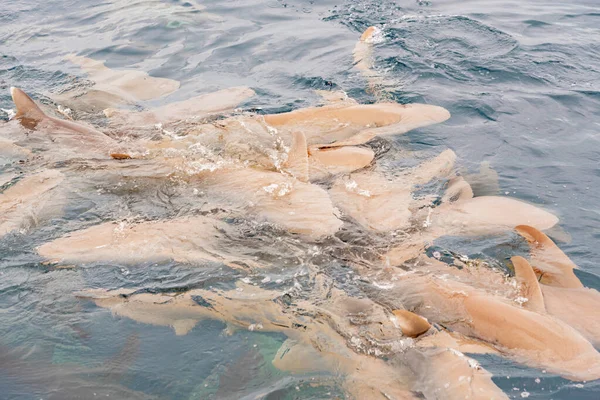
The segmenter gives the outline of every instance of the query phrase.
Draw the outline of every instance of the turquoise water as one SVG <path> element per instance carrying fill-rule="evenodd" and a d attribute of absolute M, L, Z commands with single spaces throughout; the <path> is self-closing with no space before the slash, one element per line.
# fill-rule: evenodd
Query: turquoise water
<path fill-rule="evenodd" d="M 448 122 L 393 138 L 394 145 L 433 154 L 449 146 L 459 157 L 459 167 L 475 172 L 485 160 L 498 172 L 501 192 L 544 206 L 560 216 L 562 230 L 572 238 L 560 246 L 581 268 L 584 282 L 600 290 L 598 262 L 600 175 L 597 162 L 600 157 L 600 5 L 594 0 L 576 0 L 562 5 L 550 0 L 422 1 L 256 1 L 203 2 L 204 11 L 193 1 L 24 1 L 3 3 L 0 15 L 0 109 L 12 108 L 8 87 L 17 85 L 47 103 L 51 94 L 82 83 L 81 72 L 63 58 L 73 52 L 106 61 L 110 68 L 141 68 L 152 75 L 181 80 L 181 90 L 166 98 L 148 103 L 148 107 L 232 86 L 250 85 L 258 94 L 243 107 L 268 112 L 283 112 L 317 103 L 313 89 L 341 88 L 363 103 L 373 101 L 357 71 L 353 69 L 351 51 L 360 33 L 371 24 L 382 27 L 385 40 L 375 47 L 376 68 L 389 80 L 394 99 L 400 103 L 419 102 L 441 105 L 453 114 Z M 324 399 L 342 395 L 334 378 L 326 376 L 290 376 L 273 369 L 268 361 L 286 338 L 273 334 L 238 332 L 224 337 L 221 322 L 203 321 L 186 336 L 175 336 L 170 328 L 149 326 L 111 316 L 110 311 L 74 299 L 69 293 L 86 286 L 153 287 L 171 290 L 212 286 L 231 287 L 240 274 L 217 264 L 198 269 L 172 263 L 125 268 L 117 265 L 96 265 L 74 270 L 53 270 L 42 264 L 33 247 L 69 228 L 69 218 L 81 218 L 91 225 L 124 208 L 167 214 L 175 210 L 157 211 L 121 198 L 96 209 L 99 199 L 91 194 L 70 207 L 63 219 L 27 235 L 8 235 L 0 240 L 0 399 L 91 398 L 108 395 L 113 398 L 215 399 Z M 516 399 L 525 388 L 532 399 L 599 399 L 600 383 L 577 384 L 545 375 L 538 384 L 539 372 L 493 357 L 481 357 L 480 362 L 496 376 L 495 382 Z M 465 253 L 502 258 L 502 238 L 488 242 L 459 244 Z M 288 278 L 298 271 L 292 268 L 281 276 Z"/>

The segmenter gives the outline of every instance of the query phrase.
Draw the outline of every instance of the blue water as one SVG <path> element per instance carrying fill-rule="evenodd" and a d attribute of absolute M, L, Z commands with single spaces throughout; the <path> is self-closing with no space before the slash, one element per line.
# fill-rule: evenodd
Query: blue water
<path fill-rule="evenodd" d="M 422 102 L 444 106 L 453 114 L 448 122 L 394 138 L 396 146 L 433 153 L 448 147 L 457 152 L 460 167 L 475 172 L 485 160 L 499 173 L 501 192 L 547 207 L 561 217 L 560 228 L 572 238 L 560 246 L 581 268 L 590 283 L 598 285 L 600 224 L 600 134 L 600 3 L 596 0 L 574 0 L 564 4 L 550 0 L 315 1 L 251 0 L 201 2 L 207 10 L 197 10 L 195 0 L 150 1 L 22 0 L 0 4 L 0 108 L 12 108 L 8 87 L 19 86 L 42 101 L 81 80 L 81 72 L 63 59 L 70 52 L 106 60 L 109 67 L 141 68 L 152 75 L 181 80 L 181 90 L 148 105 L 160 104 L 231 86 L 247 85 L 258 93 L 245 107 L 280 112 L 315 104 L 318 100 L 312 89 L 341 88 L 363 103 L 375 100 L 365 91 L 365 82 L 353 68 L 351 51 L 362 30 L 371 25 L 382 27 L 385 40 L 375 47 L 376 67 L 386 78 L 396 102 Z M 121 271 L 110 266 L 94 269 L 49 271 L 42 266 L 31 248 L 44 239 L 44 230 L 25 239 L 9 235 L 0 242 L 0 344 L 17 352 L 0 360 L 6 365 L 31 350 L 47 356 L 38 366 L 23 365 L 24 371 L 68 365 L 76 371 L 59 375 L 107 385 L 115 383 L 148 396 L 169 399 L 239 398 L 239 388 L 217 389 L 216 380 L 237 364 L 251 393 L 270 393 L 266 399 L 314 399 L 335 397 L 337 387 L 322 376 L 323 391 L 264 367 L 265 360 L 285 339 L 274 335 L 245 332 L 224 338 L 219 322 L 205 321 L 185 337 L 175 337 L 170 329 L 143 325 L 111 317 L 110 312 L 74 300 L 66 294 L 87 284 L 172 280 L 184 287 L 224 273 L 220 271 L 197 272 L 170 265 L 155 266 L 122 278 Z M 600 399 L 600 383 L 576 384 L 552 376 L 535 383 L 538 373 L 499 359 L 482 358 L 483 365 L 497 376 L 496 382 L 516 399 L 525 388 L 532 399 Z M 52 398 L 51 384 L 34 377 L 22 384 L 0 365 L 0 399 Z M 88 373 L 119 353 L 130 337 L 135 337 L 138 349 L 117 378 Z M 133 396 L 113 390 L 113 398 Z"/>

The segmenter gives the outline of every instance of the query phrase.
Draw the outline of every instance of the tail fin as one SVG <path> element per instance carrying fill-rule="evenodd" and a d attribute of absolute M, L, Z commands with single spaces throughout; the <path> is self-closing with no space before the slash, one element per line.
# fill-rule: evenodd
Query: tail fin
<path fill-rule="evenodd" d="M 20 89 L 13 87 L 10 89 L 12 98 L 17 110 L 15 118 L 19 119 L 22 125 L 30 129 L 34 129 L 40 121 L 47 117 L 35 102 L 24 92 Z"/>

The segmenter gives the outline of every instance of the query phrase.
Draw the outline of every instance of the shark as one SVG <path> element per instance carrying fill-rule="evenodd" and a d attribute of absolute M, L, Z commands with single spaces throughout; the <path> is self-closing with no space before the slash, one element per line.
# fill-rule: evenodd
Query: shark
<path fill-rule="evenodd" d="M 312 246 L 334 243 L 345 251 L 352 246 L 344 241 L 344 228 L 356 228 L 374 243 L 361 254 L 369 263 L 343 258 L 357 278 L 361 297 L 345 293 L 328 274 L 312 264 L 308 289 L 271 290 L 241 282 L 232 290 L 203 289 L 158 293 L 143 288 L 85 289 L 74 294 L 120 316 L 147 324 L 172 327 L 176 335 L 186 335 L 203 319 L 221 320 L 233 328 L 282 333 L 288 337 L 272 364 L 291 373 L 326 372 L 340 378 L 347 393 L 355 398 L 508 399 L 469 353 L 491 353 L 577 381 L 600 379 L 597 318 L 590 318 L 598 304 L 598 291 L 584 287 L 573 271 L 577 267 L 542 231 L 555 227 L 560 220 L 553 213 L 527 202 L 498 195 L 495 186 L 485 188 L 477 178 L 455 174 L 457 156 L 451 148 L 410 168 L 392 172 L 384 169 L 369 142 L 443 122 L 451 116 L 443 107 L 426 104 L 397 104 L 385 93 L 386 78 L 374 70 L 373 47 L 381 33 L 374 27 L 365 31 L 354 49 L 355 64 L 379 102 L 361 105 L 341 92 L 321 92 L 325 104 L 278 114 L 259 115 L 235 109 L 253 96 L 255 91 L 245 87 L 231 88 L 140 111 L 118 107 L 172 94 L 179 85 L 138 71 L 111 71 L 100 61 L 74 57 L 94 82 L 103 109 L 109 129 L 128 133 L 116 138 L 86 124 L 50 116 L 20 89 L 11 89 L 19 126 L 8 134 L 6 149 L 42 150 L 40 156 L 54 162 L 54 168 L 28 174 L 0 194 L 0 205 L 8 216 L 0 226 L 5 233 L 23 228 L 27 210 L 44 210 L 46 199 L 54 196 L 77 172 L 77 161 L 92 171 L 90 181 L 102 176 L 121 182 L 146 178 L 151 182 L 173 182 L 182 197 L 186 190 L 227 211 L 223 214 L 203 215 L 191 213 L 132 222 L 110 221 L 72 231 L 37 247 L 40 257 L 58 263 L 87 264 L 101 262 L 137 265 L 147 262 L 173 261 L 198 265 L 218 262 L 247 274 L 274 266 L 236 250 L 231 243 L 241 236 L 227 216 L 241 217 L 280 230 L 279 238 L 291 237 L 308 252 Z M 472 237 L 498 234 L 515 231 L 530 243 L 530 260 L 513 256 L 514 278 L 488 268 L 456 268 L 424 254 L 428 243 L 447 235 Z M 444 188 L 436 195 L 418 195 L 419 189 L 434 182 Z M 494 176 L 493 171 L 484 166 L 479 176 Z M 137 136 L 126 130 L 127 125 L 140 128 Z M 141 87 L 147 82 L 157 82 L 156 88 Z"/>
<path fill-rule="evenodd" d="M 578 268 L 569 258 L 547 235 L 533 227 L 521 225 L 514 229 L 526 239 L 530 246 L 530 260 L 520 257 L 513 257 L 513 263 L 515 267 L 515 274 L 521 285 L 523 296 L 529 300 L 524 305 L 527 309 L 544 314 L 549 314 L 570 325 L 578 331 L 595 345 L 600 344 L 600 293 L 595 289 L 585 287 L 579 279 L 572 271 Z"/>
<path fill-rule="evenodd" d="M 328 293 L 327 298 L 318 305 L 300 298 L 288 305 L 280 300 L 285 293 L 267 290 L 240 283 L 236 290 L 226 291 L 196 290 L 178 294 L 165 293 L 160 295 L 125 289 L 110 290 L 92 289 L 75 294 L 83 299 L 88 299 L 118 315 L 148 324 L 172 326 L 177 335 L 187 334 L 202 318 L 219 319 L 241 329 L 248 329 L 284 333 L 288 338 L 272 361 L 276 368 L 293 373 L 327 372 L 339 375 L 348 394 L 354 398 L 394 399 L 416 399 L 415 393 L 433 394 L 442 391 L 451 399 L 468 397 L 478 399 L 504 399 L 509 398 L 491 381 L 491 375 L 459 351 L 461 342 L 468 346 L 469 341 L 455 335 L 456 340 L 429 340 L 422 346 L 413 347 L 413 339 L 405 334 L 412 318 L 406 313 L 390 313 L 370 300 L 351 297 L 332 287 L 327 277 L 315 277 L 315 295 Z M 452 365 L 456 370 L 456 375 L 463 374 L 465 378 L 447 383 L 448 378 L 437 381 L 430 378 L 435 374 L 440 375 Z M 404 347 L 410 349 L 403 358 L 394 353 L 394 349 Z M 402 331 L 395 323 L 399 318 L 406 322 Z M 428 376 L 426 380 L 406 380 L 410 377 Z M 382 355 L 392 357 L 393 361 L 383 361 Z M 294 309 L 302 310 L 301 314 L 293 313 Z M 470 344 L 471 349 L 477 348 L 477 344 Z M 407 366 L 404 358 L 412 360 Z M 441 342 L 452 347 L 442 347 Z"/>
<path fill-rule="evenodd" d="M 450 330 L 491 345 L 499 354 L 529 366 L 546 370 L 575 381 L 586 381 L 600 378 L 599 360 L 600 355 L 588 338 L 572 325 L 549 313 L 537 310 L 532 306 L 539 303 L 539 295 L 531 297 L 531 307 L 518 305 L 524 294 L 532 295 L 519 284 L 524 278 L 519 266 L 515 283 L 520 289 L 514 293 L 514 286 L 507 284 L 504 277 L 488 268 L 477 272 L 474 277 L 470 271 L 461 270 L 421 254 L 412 261 L 405 264 L 405 268 L 411 268 L 409 272 L 399 269 L 387 268 L 371 274 L 371 279 L 380 282 L 394 282 L 383 294 L 374 292 L 375 300 L 391 307 L 403 307 L 409 311 L 426 318 L 431 323 L 436 323 Z M 362 276 L 370 275 L 359 267 Z M 517 257 L 514 263 L 520 263 Z"/>
<path fill-rule="evenodd" d="M 89 125 L 47 115 L 29 96 L 19 88 L 11 87 L 10 92 L 16 107 L 16 114 L 14 118 L 27 132 L 16 130 L 10 139 L 22 147 L 29 148 L 43 149 L 47 158 L 63 161 L 72 158 L 113 158 L 117 159 L 130 158 L 129 154 L 125 154 L 121 144 L 109 136 Z"/>
<path fill-rule="evenodd" d="M 239 259 L 219 248 L 219 242 L 231 228 L 220 220 L 200 216 L 171 219 L 166 221 L 146 221 L 137 223 L 111 222 L 95 225 L 89 228 L 71 233 L 56 240 L 44 244 L 37 249 L 40 255 L 56 263 L 71 263 L 116 262 L 120 264 L 132 264 L 144 262 L 176 261 L 182 263 L 195 263 L 199 264 L 207 262 L 220 263 L 239 268 L 254 264 L 251 259 Z"/>
<path fill-rule="evenodd" d="M 169 95 L 181 87 L 179 81 L 166 78 L 154 77 L 143 71 L 131 69 L 116 70 L 106 67 L 104 62 L 86 57 L 69 54 L 66 59 L 81 68 L 87 75 L 87 79 L 91 81 L 93 85 L 84 89 L 79 88 L 60 94 L 51 95 L 55 100 L 77 110 L 95 113 L 102 112 L 105 108 L 128 104 L 133 105 L 143 101 L 147 101 Z"/>

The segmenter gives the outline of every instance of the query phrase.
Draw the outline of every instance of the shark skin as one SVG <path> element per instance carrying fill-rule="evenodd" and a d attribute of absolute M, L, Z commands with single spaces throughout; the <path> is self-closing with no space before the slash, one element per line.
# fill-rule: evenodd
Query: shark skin
<path fill-rule="evenodd" d="M 358 171 L 347 176 L 343 176 L 336 180 L 329 192 L 334 204 L 364 227 L 377 232 L 387 232 L 410 228 L 416 209 L 420 208 L 420 203 L 414 199 L 413 192 L 416 186 L 424 184 L 434 179 L 440 179 L 451 173 L 455 162 L 456 156 L 452 150 L 446 150 L 437 156 L 413 168 L 403 172 L 400 176 L 393 179 L 388 179 L 379 173 L 370 171 Z"/>
<path fill-rule="evenodd" d="M 336 104 L 319 107 L 300 109 L 286 113 L 265 115 L 264 121 L 283 135 L 288 135 L 293 131 L 301 131 L 306 135 L 308 144 L 317 147 L 331 147 L 350 146 L 363 144 L 378 136 L 400 135 L 414 129 L 443 122 L 450 117 L 449 112 L 441 107 L 423 104 L 378 103 L 367 105 L 355 105 L 341 106 Z"/>
<path fill-rule="evenodd" d="M 549 229 L 558 223 L 558 217 L 545 210 L 522 201 L 506 197 L 496 196 L 481 196 L 444 204 L 433 209 L 430 218 L 429 231 L 433 233 L 436 238 L 445 235 L 462 235 L 466 236 L 495 234 L 509 231 L 519 224 L 529 224 L 541 230 Z"/>
<path fill-rule="evenodd" d="M 293 177 L 277 172 L 248 168 L 222 168 L 214 171 L 200 172 L 193 177 L 190 182 L 215 197 L 236 206 L 243 206 L 249 215 L 253 216 L 257 221 L 263 221 L 271 223 L 293 233 L 312 239 L 318 239 L 335 234 L 343 224 L 336 215 L 335 210 L 326 190 L 316 185 L 303 182 Z"/>
<path fill-rule="evenodd" d="M 233 87 L 206 94 L 201 95 L 185 100 L 168 104 L 163 106 L 139 112 L 125 109 L 109 108 L 103 110 L 105 116 L 109 118 L 111 125 L 118 126 L 137 126 L 135 127 L 152 126 L 157 124 L 166 125 L 188 119 L 193 119 L 198 120 L 205 118 L 232 113 L 237 106 L 256 94 L 252 89 L 245 87 Z"/>

